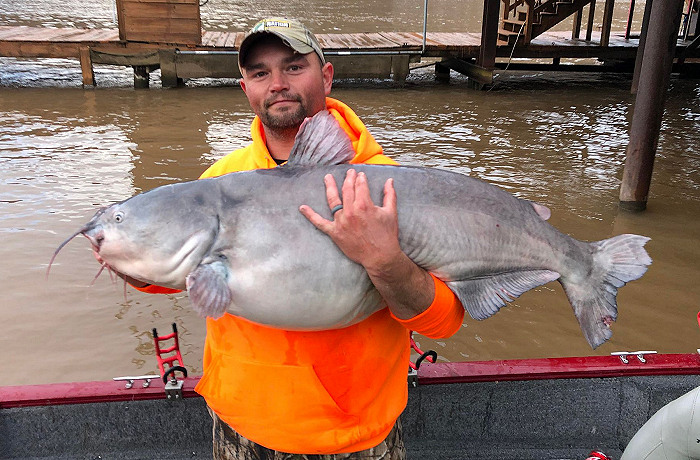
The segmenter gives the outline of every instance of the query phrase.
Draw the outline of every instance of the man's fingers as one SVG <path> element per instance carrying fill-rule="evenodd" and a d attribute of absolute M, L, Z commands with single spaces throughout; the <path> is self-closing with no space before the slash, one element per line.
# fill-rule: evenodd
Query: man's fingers
<path fill-rule="evenodd" d="M 384 186 L 384 192 L 383 207 L 388 208 L 395 211 L 396 209 L 397 198 L 395 190 L 393 184 L 394 183 L 393 178 L 389 178 L 386 182 Z"/>
<path fill-rule="evenodd" d="M 357 176 L 357 172 L 353 169 L 349 169 L 346 174 L 346 176 L 342 188 L 342 204 L 350 209 L 351 209 L 354 203 L 355 199 L 355 184 Z"/>
<path fill-rule="evenodd" d="M 326 192 L 327 200 L 329 207 L 333 207 L 337 205 L 342 204 L 339 194 L 337 185 L 335 179 L 331 174 L 324 175 L 324 183 L 326 188 Z"/>
<path fill-rule="evenodd" d="M 301 205 L 299 210 L 313 225 L 324 233 L 329 234 L 332 230 L 332 222 L 324 218 L 307 205 Z"/>
<path fill-rule="evenodd" d="M 370 193 L 369 186 L 365 173 L 361 172 L 357 176 L 356 181 L 355 196 L 358 203 L 365 203 L 372 207 L 373 203 Z"/>

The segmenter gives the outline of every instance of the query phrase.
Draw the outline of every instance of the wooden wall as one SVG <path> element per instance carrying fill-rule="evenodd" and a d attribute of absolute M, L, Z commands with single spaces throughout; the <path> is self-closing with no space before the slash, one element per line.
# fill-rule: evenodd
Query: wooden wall
<path fill-rule="evenodd" d="M 121 40 L 129 41 L 152 42 L 197 45 L 201 44 L 201 23 L 199 5 L 199 0 L 116 0 L 119 26 L 119 36 Z"/>

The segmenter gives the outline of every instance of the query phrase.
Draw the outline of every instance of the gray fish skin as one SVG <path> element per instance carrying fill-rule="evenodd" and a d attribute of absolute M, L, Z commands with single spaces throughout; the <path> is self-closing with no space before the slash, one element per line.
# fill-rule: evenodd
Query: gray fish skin
<path fill-rule="evenodd" d="M 220 177 L 164 186 L 99 211 L 81 231 L 111 268 L 137 279 L 157 285 L 188 290 L 193 305 L 202 315 L 219 317 L 226 311 L 261 324 L 292 330 L 318 330 L 340 328 L 360 321 L 384 306 L 363 267 L 349 260 L 326 235 L 315 228 L 297 209 L 304 203 L 331 220 L 322 178 L 329 173 L 341 184 L 349 168 L 366 173 L 374 203 L 381 203 L 384 182 L 393 177 L 397 195 L 400 245 L 415 263 L 447 283 L 473 318 L 483 320 L 526 291 L 557 279 L 562 284 L 588 342 L 595 348 L 611 337 L 610 324 L 617 319 L 616 293 L 619 287 L 643 275 L 651 261 L 643 247 L 649 238 L 636 235 L 622 235 L 598 242 L 584 243 L 558 231 L 544 220 L 546 208 L 515 197 L 493 185 L 453 172 L 417 167 L 334 164 L 319 164 L 318 152 L 328 151 L 327 163 L 342 163 L 353 155 L 350 143 L 330 115 L 316 115 L 299 132 L 296 151 L 287 165 L 273 169 L 231 173 Z"/>

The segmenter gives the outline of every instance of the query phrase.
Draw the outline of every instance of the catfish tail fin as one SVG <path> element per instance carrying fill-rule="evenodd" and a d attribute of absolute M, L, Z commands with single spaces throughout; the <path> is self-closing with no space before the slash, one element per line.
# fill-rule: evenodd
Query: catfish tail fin
<path fill-rule="evenodd" d="M 593 251 L 593 260 L 591 271 L 587 277 L 581 280 L 564 279 L 560 280 L 568 297 L 584 335 L 591 346 L 595 349 L 611 337 L 610 324 L 617 319 L 617 290 L 628 282 L 638 279 L 646 272 L 648 266 L 652 261 L 644 247 L 649 238 L 631 234 L 624 234 L 612 238 L 592 243 Z"/>

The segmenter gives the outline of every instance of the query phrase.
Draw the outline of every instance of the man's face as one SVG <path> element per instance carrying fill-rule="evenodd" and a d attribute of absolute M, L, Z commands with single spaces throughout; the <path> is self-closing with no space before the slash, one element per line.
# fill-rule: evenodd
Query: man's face
<path fill-rule="evenodd" d="M 322 68 L 320 58 L 314 52 L 304 55 L 298 54 L 282 43 L 279 38 L 271 36 L 259 39 L 248 52 L 243 72 L 243 78 L 240 83 L 253 110 L 267 128 L 281 131 L 292 130 L 296 131 L 305 118 L 311 116 L 325 108 L 325 97 L 330 94 L 333 72 L 332 64 L 326 63 Z"/>

